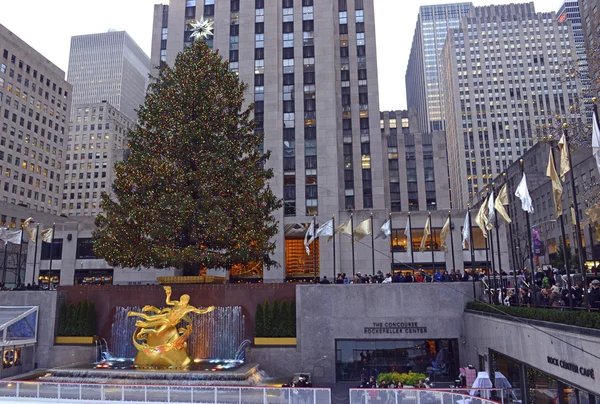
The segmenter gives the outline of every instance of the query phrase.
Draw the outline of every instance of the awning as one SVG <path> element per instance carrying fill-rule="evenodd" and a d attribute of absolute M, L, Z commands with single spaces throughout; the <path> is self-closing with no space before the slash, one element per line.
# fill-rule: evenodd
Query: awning
<path fill-rule="evenodd" d="M 0 306 L 0 348 L 7 347 L 16 348 L 31 345 L 37 343 L 37 331 L 39 306 Z"/>

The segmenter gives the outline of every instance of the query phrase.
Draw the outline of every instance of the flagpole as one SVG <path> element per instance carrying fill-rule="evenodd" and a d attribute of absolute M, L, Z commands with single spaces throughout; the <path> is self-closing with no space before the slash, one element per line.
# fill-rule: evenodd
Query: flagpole
<path fill-rule="evenodd" d="M 4 249 L 3 266 L 2 281 L 2 285 L 5 286 L 7 270 L 7 256 L 8 252 L 7 249 L 8 245 L 8 241 L 6 239 L 4 242 L 5 247 Z"/>
<path fill-rule="evenodd" d="M 485 245 L 485 249 L 486 271 L 487 284 L 488 294 L 488 300 L 490 304 L 493 302 L 492 298 L 492 294 L 491 287 L 492 285 L 490 273 L 489 248 L 489 232 L 487 229 L 487 225 L 485 217 L 483 225 L 484 229 L 482 231 L 482 236 L 484 237 Z M 482 204 L 487 203 L 487 198 L 484 198 Z M 483 197 L 483 191 L 482 194 Z M 488 214 L 489 216 L 489 211 Z"/>
<path fill-rule="evenodd" d="M 370 218 L 371 231 L 372 251 L 372 275 L 375 276 L 375 258 L 374 239 L 374 229 L 373 218 L 373 214 L 371 211 Z"/>
<path fill-rule="evenodd" d="M 37 258 L 37 248 L 39 237 L 39 224 L 37 224 L 36 231 L 36 236 L 34 242 L 34 259 L 32 275 L 32 287 L 35 283 L 35 277 Z"/>
<path fill-rule="evenodd" d="M 470 204 L 467 204 L 467 211 L 469 218 L 469 229 L 470 239 L 469 241 L 471 253 L 471 265 L 472 269 L 473 287 L 473 296 L 475 300 L 477 300 L 476 291 L 475 271 L 476 272 L 475 264 L 474 241 L 473 236 L 472 219 L 470 209 Z"/>
<path fill-rule="evenodd" d="M 574 174 L 573 165 L 569 143 L 569 138 L 568 131 L 566 128 L 564 131 L 566 142 L 565 147 L 567 148 L 569 164 L 570 178 L 571 187 L 576 216 L 576 246 L 578 246 L 579 267 L 581 272 L 584 285 L 587 285 L 587 271 L 584 264 L 584 258 L 581 237 L 581 225 L 579 217 L 579 207 L 576 190 Z M 594 105 L 597 117 L 597 108 L 595 104 Z"/>
<path fill-rule="evenodd" d="M 21 227 L 20 244 L 18 256 L 18 260 L 17 279 L 17 285 L 18 287 L 21 283 L 21 262 L 22 256 L 23 236 L 23 227 Z"/>
<path fill-rule="evenodd" d="M 332 216 L 332 220 L 333 242 L 333 282 L 335 282 L 336 278 L 336 257 L 335 238 L 335 215 Z"/>
<path fill-rule="evenodd" d="M 389 215 L 390 229 L 390 254 L 392 259 L 391 262 L 391 272 L 390 272 L 393 276 L 394 272 L 394 253 L 393 248 L 394 236 L 393 227 L 392 214 L 391 211 Z M 591 227 L 590 230 L 591 232 Z"/>
<path fill-rule="evenodd" d="M 453 237 L 453 233 L 451 216 L 451 212 L 450 210 L 448 214 L 448 218 L 450 225 L 450 235 L 451 243 L 452 263 L 454 271 L 456 269 L 455 258 L 454 246 Z"/>
<path fill-rule="evenodd" d="M 430 240 L 431 246 L 432 264 L 432 268 L 433 272 L 431 276 L 432 276 L 432 281 L 434 280 L 433 275 L 435 271 L 435 265 L 434 246 L 434 242 L 433 231 L 434 233 L 433 227 L 431 221 L 431 212 L 428 212 L 428 218 L 430 230 Z"/>
<path fill-rule="evenodd" d="M 496 293 L 497 294 L 499 286 L 497 280 L 496 274 L 496 270 L 494 256 L 495 255 L 494 248 L 494 243 L 493 232 L 490 230 L 488 230 L 489 242 L 490 246 L 491 268 L 492 266 L 492 279 L 494 287 L 494 293 Z M 498 303 L 502 304 L 502 301 Z M 501 286 L 500 289 L 501 291 Z"/>
<path fill-rule="evenodd" d="M 498 256 L 498 263 L 500 282 L 501 287 L 502 285 L 502 273 L 501 254 L 500 243 L 499 228 L 498 219 L 498 215 L 495 211 L 494 215 L 495 221 L 496 237 Z M 492 188 L 494 188 L 495 183 L 493 182 L 492 184 Z M 496 199 L 498 198 L 498 194 L 496 194 Z M 515 297 L 516 295 L 516 288 L 515 290 Z M 499 303 L 502 304 L 502 302 Z"/>
<path fill-rule="evenodd" d="M 529 211 L 525 211 L 526 215 L 527 234 L 529 253 L 531 269 L 532 279 L 532 284 L 535 285 L 534 278 L 535 273 L 534 262 L 533 252 L 532 247 L 531 230 L 530 219 L 530 215 Z M 536 307 L 536 292 L 534 286 L 534 290 L 532 294 L 532 298 L 533 306 Z M 522 174 L 524 174 L 524 160 L 520 158 L 521 170 Z"/>
<path fill-rule="evenodd" d="M 590 241 L 591 249 L 591 257 L 593 262 L 592 266 L 596 266 L 595 261 L 596 263 L 594 247 L 593 230 L 592 226 L 591 221 L 588 221 L 588 228 Z M 586 203 L 587 208 L 589 204 L 587 200 L 584 202 Z"/>
<path fill-rule="evenodd" d="M 414 253 L 412 243 L 412 223 L 410 211 L 408 213 L 409 228 L 410 234 L 410 240 L 406 240 L 411 242 L 410 243 L 411 259 L 412 265 L 412 269 L 414 272 L 414 263 L 415 265 L 414 257 Z"/>
<path fill-rule="evenodd" d="M 509 230 L 510 244 L 511 251 L 514 265 L 518 266 L 515 254 L 513 236 L 512 223 L 507 223 L 507 226 Z M 519 290 L 516 266 L 513 270 L 514 284 L 516 300 L 516 304 L 520 307 L 520 300 L 518 296 Z"/>
<path fill-rule="evenodd" d="M 51 289 L 52 279 L 52 274 L 53 254 L 53 247 L 54 237 L 55 227 L 55 223 L 53 223 L 50 250 L 50 259 L 48 275 L 49 279 L 49 284 L 48 286 L 49 290 L 53 290 Z"/>
<path fill-rule="evenodd" d="M 315 283 L 318 283 L 317 272 L 317 265 L 316 246 L 317 238 L 315 237 L 316 233 L 316 215 L 313 215 L 313 233 L 311 236 L 314 238 L 313 243 L 313 261 L 314 279 Z"/>
<path fill-rule="evenodd" d="M 569 292 L 569 305 L 571 309 L 573 309 L 571 275 L 567 255 L 566 233 L 563 214 L 561 214 L 559 218 L 561 229 L 562 240 L 563 258 L 564 265 L 567 276 L 567 280 Z M 550 153 L 552 153 L 552 158 L 555 162 L 554 153 L 554 147 L 550 143 Z M 562 204 L 562 200 L 560 205 L 561 212 L 563 211 Z M 554 168 L 556 171 L 556 165 L 554 161 Z M 560 176 L 559 179 L 560 182 Z"/>
<path fill-rule="evenodd" d="M 355 263 L 354 234 L 353 215 L 353 213 L 350 214 L 351 226 L 351 240 L 352 258 L 352 262 L 353 278 L 355 274 Z"/>

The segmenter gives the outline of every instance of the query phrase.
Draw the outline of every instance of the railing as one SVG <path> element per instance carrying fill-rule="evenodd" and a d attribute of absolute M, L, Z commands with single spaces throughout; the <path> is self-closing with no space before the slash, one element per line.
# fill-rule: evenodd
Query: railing
<path fill-rule="evenodd" d="M 138 385 L 75 383 L 28 382 L 22 381 L 0 381 L 0 402 L 7 401 L 40 402 L 58 402 L 63 403 L 84 401 L 88 403 L 110 401 L 136 403 L 208 403 L 231 404 L 331 404 L 331 389 L 319 388 L 280 388 L 258 387 L 220 386 L 179 386 L 157 385 Z"/>
<path fill-rule="evenodd" d="M 515 402 L 508 399 L 508 392 L 500 389 L 483 389 L 477 390 L 477 394 L 481 395 L 481 397 L 476 397 L 470 394 L 469 389 L 350 389 L 350 404 L 364 404 L 368 403 L 377 404 L 404 404 L 408 403 L 415 404 L 472 404 L 503 403 Z M 497 397 L 497 399 L 489 399 L 493 396 Z"/>

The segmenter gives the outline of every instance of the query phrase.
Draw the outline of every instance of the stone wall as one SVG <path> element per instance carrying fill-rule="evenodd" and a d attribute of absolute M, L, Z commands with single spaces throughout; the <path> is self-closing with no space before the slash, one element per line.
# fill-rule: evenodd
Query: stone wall
<path fill-rule="evenodd" d="M 10 291 L 8 292 L 0 292 L 0 306 L 39 306 L 38 319 L 38 330 L 36 352 L 36 357 L 37 367 L 42 368 L 48 368 L 53 366 L 54 344 L 54 335 L 57 313 L 57 293 L 48 291 Z"/>
<path fill-rule="evenodd" d="M 413 283 L 411 284 L 381 284 L 296 286 L 298 351 L 300 367 L 295 371 L 312 373 L 316 382 L 323 383 L 335 383 L 335 340 L 340 339 L 374 340 L 382 339 L 457 339 L 461 342 L 464 338 L 462 315 L 467 302 L 473 299 L 472 283 Z M 417 323 L 414 327 L 404 330 L 400 333 L 386 333 L 386 323 Z M 462 360 L 462 345 L 458 349 Z"/>
<path fill-rule="evenodd" d="M 480 314 L 473 312 L 465 312 L 464 317 L 464 324 L 466 336 L 466 344 L 463 350 L 466 355 L 467 362 L 476 366 L 479 362 L 479 356 L 486 358 L 486 366 L 489 370 L 489 350 L 491 349 L 591 392 L 600 392 L 600 360 L 592 356 L 600 354 L 600 331 L 575 327 L 568 327 L 537 321 L 504 319 L 496 315 Z M 566 364 L 576 364 L 580 369 L 594 369 L 594 378 L 582 374 L 561 366 L 561 361 Z M 549 362 L 548 357 L 558 360 L 558 365 Z M 581 348 L 588 352 L 582 352 Z"/>

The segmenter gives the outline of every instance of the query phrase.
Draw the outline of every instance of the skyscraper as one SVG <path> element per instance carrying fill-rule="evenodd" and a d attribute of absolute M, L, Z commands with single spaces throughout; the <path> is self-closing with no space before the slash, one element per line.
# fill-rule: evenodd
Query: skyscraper
<path fill-rule="evenodd" d="M 598 34 L 600 27 L 600 21 L 598 18 L 598 14 L 600 10 L 600 0 L 578 0 L 580 10 L 582 27 L 586 49 L 590 50 L 594 48 L 598 47 Z"/>
<path fill-rule="evenodd" d="M 128 132 L 134 129 L 135 123 L 107 102 L 102 102 L 75 106 L 73 110 L 74 121 L 70 126 L 65 167 L 65 177 L 61 213 L 71 216 L 95 216 L 101 212 L 100 205 L 102 192 L 110 193 L 114 175 L 114 163 L 122 160 L 128 143 Z"/>
<path fill-rule="evenodd" d="M 405 78 L 406 82 L 407 104 L 409 109 L 415 109 L 418 119 L 416 123 L 419 131 L 423 133 L 444 129 L 444 122 L 442 103 L 443 102 L 439 84 L 439 59 L 445 43 L 448 30 L 458 27 L 461 18 L 468 15 L 473 3 L 462 3 L 427 6 L 421 6 L 415 31 Z"/>
<path fill-rule="evenodd" d="M 275 2 L 260 0 L 171 0 L 168 5 L 155 5 L 155 13 L 151 62 L 154 67 L 163 62 L 172 65 L 178 53 L 191 44 L 191 23 L 202 18 L 215 21 L 214 34 L 206 42 L 227 58 L 231 69 L 249 86 L 246 99 L 255 102 L 256 133 L 264 133 L 264 148 L 272 153 L 268 164 L 274 171 L 275 177 L 269 185 L 284 202 L 284 207 L 276 216 L 282 227 L 276 239 L 277 249 L 274 260 L 282 264 L 283 270 L 272 269 L 264 273 L 265 280 L 275 280 L 287 277 L 312 277 L 315 271 L 329 276 L 334 268 L 330 246 L 324 244 L 327 254 L 319 254 L 318 268 L 314 268 L 313 256 L 307 256 L 303 244 L 304 233 L 314 214 L 321 223 L 335 215 L 337 221 L 349 218 L 348 210 L 354 211 L 355 223 L 368 217 L 371 211 L 385 218 L 389 201 L 384 184 L 387 168 L 381 159 L 382 139 L 379 127 L 378 87 L 373 0 L 280 0 Z M 337 270 L 352 273 L 348 256 L 350 245 L 346 239 L 337 250 Z M 364 265 L 372 259 L 368 253 Z"/>
<path fill-rule="evenodd" d="M 71 85 L 65 81 L 65 73 L 2 25 L 0 25 L 0 101 L 0 170 L 2 177 L 0 184 L 0 195 L 4 200 L 14 204 L 24 205 L 36 210 L 58 214 L 62 192 L 64 152 L 66 145 L 72 89 Z M 2 225 L 17 225 L 13 222 L 8 223 L 3 214 Z"/>
<path fill-rule="evenodd" d="M 585 43 L 585 35 L 583 29 L 580 10 L 578 2 L 573 0 L 565 0 L 557 12 L 557 19 L 559 23 L 564 24 L 570 22 L 572 27 L 575 46 L 575 50 L 577 57 L 577 62 L 578 71 L 582 74 L 581 83 L 584 89 L 590 87 L 589 71 Z"/>
<path fill-rule="evenodd" d="M 107 101 L 133 121 L 137 120 L 136 110 L 143 104 L 148 83 L 149 65 L 149 58 L 125 31 L 110 31 L 105 33 L 75 36 L 71 37 L 71 45 L 67 80 L 73 85 L 73 94 L 72 107 L 79 105 L 89 105 L 103 101 Z"/>
<path fill-rule="evenodd" d="M 546 117 L 554 113 L 562 113 L 572 105 L 575 96 L 580 92 L 578 83 L 561 81 L 561 65 L 576 60 L 573 32 L 568 24 L 558 24 L 555 13 L 536 13 L 532 3 L 472 8 L 468 18 L 464 18 L 446 43 L 441 59 L 441 89 L 445 96 L 444 104 L 449 158 L 449 166 L 453 203 L 454 208 L 465 208 L 470 197 L 479 192 L 535 143 L 535 128 L 546 123 Z"/>

